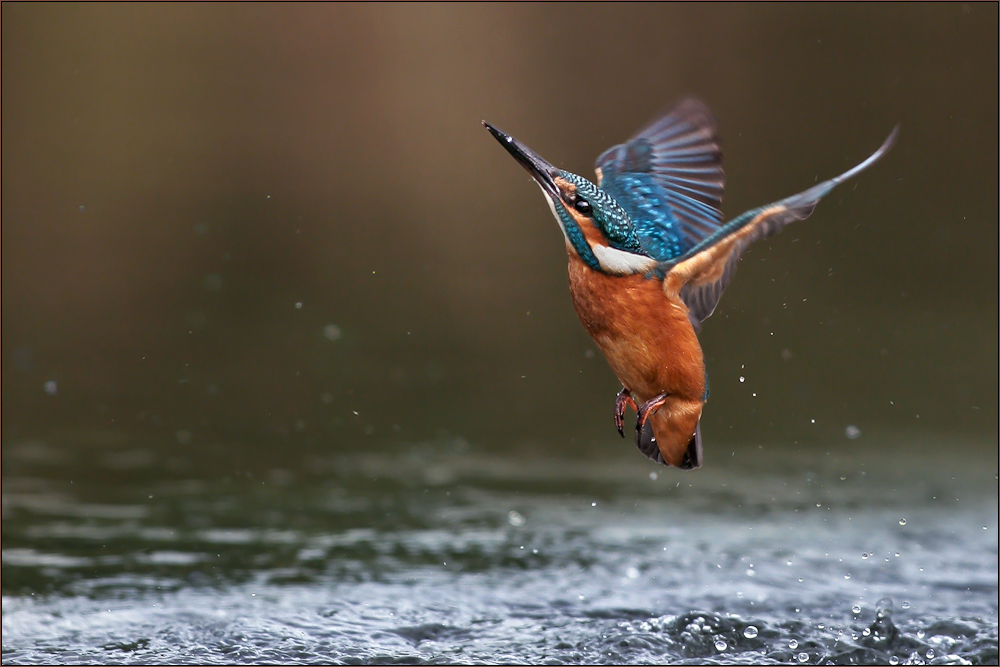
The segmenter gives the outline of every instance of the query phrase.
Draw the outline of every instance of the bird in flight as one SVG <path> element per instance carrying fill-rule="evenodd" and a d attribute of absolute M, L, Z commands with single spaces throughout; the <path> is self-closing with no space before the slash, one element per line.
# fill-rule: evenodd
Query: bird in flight
<path fill-rule="evenodd" d="M 640 451 L 654 461 L 688 470 L 702 465 L 700 418 L 709 393 L 703 353 L 697 335 L 704 321 L 713 313 L 742 253 L 755 240 L 771 236 L 793 221 L 807 219 L 822 197 L 839 184 L 871 166 L 891 148 L 898 134 L 898 125 L 875 153 L 849 171 L 790 197 L 750 210 L 725 223 L 720 208 L 725 183 L 715 117 L 701 101 L 685 98 L 628 141 L 605 151 L 596 161 L 596 182 L 555 167 L 512 137 L 484 121 L 492 135 L 528 171 L 542 191 L 564 235 L 569 261 L 569 286 L 575 310 L 623 386 L 615 400 L 614 421 L 622 437 L 626 407 L 636 411 L 635 440 Z"/>

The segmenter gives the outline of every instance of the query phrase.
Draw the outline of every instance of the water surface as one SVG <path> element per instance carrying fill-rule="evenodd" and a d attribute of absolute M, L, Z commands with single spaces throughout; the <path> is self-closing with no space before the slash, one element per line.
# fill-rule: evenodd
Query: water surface
<path fill-rule="evenodd" d="M 3 662 L 322 662 L 633 663 L 988 664 L 997 662 L 997 451 L 982 447 L 979 467 L 920 442 L 880 442 L 868 435 L 819 455 L 792 447 L 764 446 L 720 451 L 703 471 L 686 473 L 648 465 L 624 445 L 601 460 L 572 460 L 524 450 L 499 455 L 456 441 L 386 447 L 350 455 L 314 456 L 269 470 L 218 480 L 188 474 L 149 482 L 157 456 L 143 448 L 106 452 L 58 472 L 58 446 L 29 441 L 5 450 L 3 498 Z"/>

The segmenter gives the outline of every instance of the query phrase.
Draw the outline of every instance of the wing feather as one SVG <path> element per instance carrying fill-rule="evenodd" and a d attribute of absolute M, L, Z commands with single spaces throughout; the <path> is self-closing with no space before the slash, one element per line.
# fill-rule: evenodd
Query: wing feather
<path fill-rule="evenodd" d="M 860 164 L 838 176 L 823 182 L 805 191 L 764 207 L 746 212 L 709 235 L 674 262 L 662 263 L 660 267 L 666 274 L 665 289 L 680 296 L 688 307 L 691 320 L 697 330 L 702 322 L 711 315 L 734 273 L 739 258 L 746 248 L 756 240 L 774 235 L 793 221 L 806 219 L 814 210 L 820 200 L 836 186 L 866 169 L 883 157 L 896 141 L 899 129 L 897 125 L 878 150 Z"/>
<path fill-rule="evenodd" d="M 659 262 L 675 259 L 718 230 L 721 224 L 721 205 L 724 183 L 716 120 L 704 103 L 692 98 L 681 101 L 627 142 L 608 149 L 596 161 L 601 186 L 631 215 L 642 250 Z"/>

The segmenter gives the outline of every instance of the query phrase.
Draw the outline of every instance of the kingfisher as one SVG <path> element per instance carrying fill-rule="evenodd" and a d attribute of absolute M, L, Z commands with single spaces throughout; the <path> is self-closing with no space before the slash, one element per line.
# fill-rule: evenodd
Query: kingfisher
<path fill-rule="evenodd" d="M 553 166 L 511 136 L 483 120 L 483 125 L 529 173 L 541 190 L 565 238 L 571 299 L 581 322 L 601 350 L 622 386 L 615 399 L 614 423 L 623 438 L 626 407 L 636 412 L 635 443 L 642 454 L 657 462 L 690 471 L 702 465 L 701 416 L 708 397 L 708 382 L 703 353 L 697 336 L 733 276 L 740 256 L 753 241 L 771 236 L 793 221 L 806 219 L 830 190 L 873 165 L 894 145 L 900 127 L 896 126 L 878 150 L 854 168 L 788 198 L 748 211 L 724 224 L 720 208 L 725 183 L 716 118 L 702 101 L 686 97 L 627 141 L 603 152 L 596 161 L 596 182 Z"/>

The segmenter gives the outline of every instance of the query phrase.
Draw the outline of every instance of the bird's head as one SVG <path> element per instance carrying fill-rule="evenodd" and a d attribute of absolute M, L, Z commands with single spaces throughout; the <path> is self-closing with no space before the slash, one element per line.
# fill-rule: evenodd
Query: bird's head
<path fill-rule="evenodd" d="M 511 136 L 484 121 L 484 125 L 501 144 L 529 173 L 541 189 L 571 249 L 592 269 L 611 274 L 627 274 L 650 271 L 656 268 L 657 262 L 642 252 L 633 221 L 612 196 L 590 181 L 576 174 L 558 169 Z"/>

